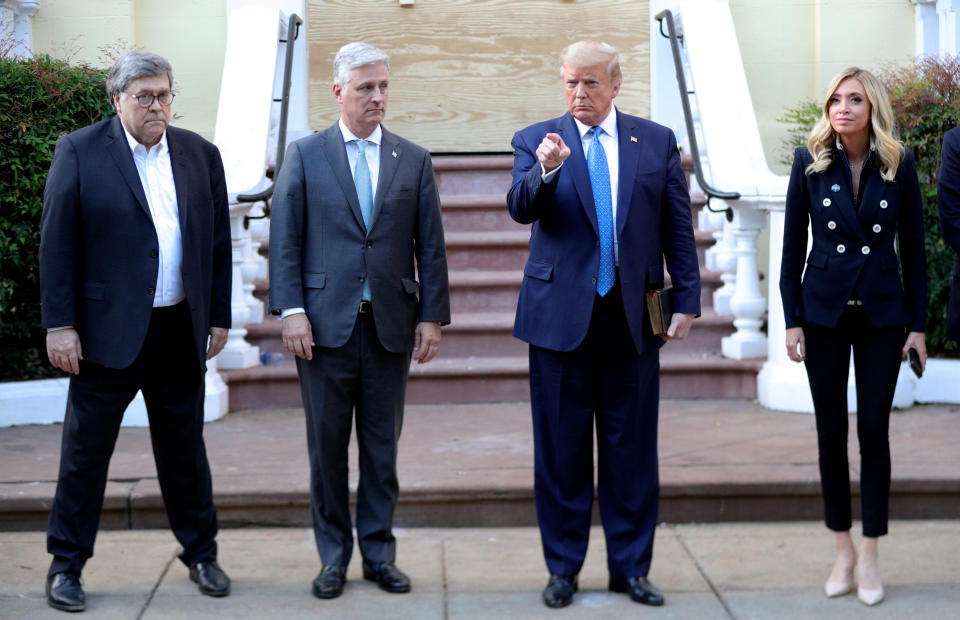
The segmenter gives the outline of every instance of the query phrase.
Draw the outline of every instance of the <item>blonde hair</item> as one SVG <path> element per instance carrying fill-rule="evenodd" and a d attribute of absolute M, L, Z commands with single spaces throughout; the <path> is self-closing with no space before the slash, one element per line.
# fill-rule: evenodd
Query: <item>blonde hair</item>
<path fill-rule="evenodd" d="M 623 79 L 619 63 L 619 53 L 614 47 L 604 42 L 582 40 L 571 44 L 564 48 L 560 56 L 561 63 L 560 72 L 561 79 L 564 74 L 564 67 L 568 66 L 575 67 L 589 67 L 599 64 L 606 64 L 611 83 Z"/>
<path fill-rule="evenodd" d="M 893 181 L 905 151 L 902 143 L 897 138 L 894 116 L 886 88 L 872 73 L 857 67 L 849 67 L 835 76 L 826 89 L 821 116 L 811 131 L 806 145 L 814 161 L 805 169 L 806 175 L 825 171 L 832 161 L 832 152 L 838 139 L 838 135 L 830 123 L 829 110 L 831 99 L 841 83 L 847 78 L 855 78 L 862 84 L 867 98 L 871 105 L 870 137 L 872 146 L 876 148 L 881 176 L 885 181 Z"/>

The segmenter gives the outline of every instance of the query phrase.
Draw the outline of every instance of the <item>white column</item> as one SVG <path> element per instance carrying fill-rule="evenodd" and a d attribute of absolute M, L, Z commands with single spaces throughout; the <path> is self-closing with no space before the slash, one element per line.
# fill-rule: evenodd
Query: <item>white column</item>
<path fill-rule="evenodd" d="M 734 293 L 730 300 L 730 311 L 735 317 L 734 321 L 735 333 L 722 339 L 721 345 L 723 356 L 734 359 L 744 359 L 763 358 L 767 353 L 767 338 L 761 331 L 763 324 L 762 317 L 766 308 L 766 300 L 760 292 L 757 258 L 756 239 L 765 225 L 766 215 L 755 203 L 739 200 L 731 203 L 734 210 L 734 217 L 727 227 L 725 234 L 732 236 L 736 261 L 736 277 Z"/>
<path fill-rule="evenodd" d="M 258 347 L 252 345 L 244 339 L 248 331 L 243 327 L 251 321 L 251 305 L 248 293 L 245 289 L 245 272 L 244 268 L 246 248 L 249 243 L 249 231 L 244 228 L 243 219 L 253 205 L 249 203 L 231 203 L 230 208 L 230 217 L 233 267 L 232 272 L 231 307 L 231 323 L 233 327 L 229 330 L 227 343 L 218 358 L 218 367 L 225 369 L 235 369 L 252 367 L 260 364 Z"/>
<path fill-rule="evenodd" d="M 40 0 L 0 0 L 0 34 L 11 37 L 17 42 L 16 46 L 9 50 L 9 54 L 15 57 L 29 57 L 32 53 L 32 20 L 40 7 Z"/>

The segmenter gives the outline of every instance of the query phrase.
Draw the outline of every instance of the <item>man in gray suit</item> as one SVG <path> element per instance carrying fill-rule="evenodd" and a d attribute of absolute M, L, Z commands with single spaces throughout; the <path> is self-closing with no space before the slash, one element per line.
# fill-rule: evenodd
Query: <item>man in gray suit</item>
<path fill-rule="evenodd" d="M 410 579 L 395 566 L 395 542 L 391 523 L 398 496 L 396 457 L 411 353 L 420 364 L 430 361 L 438 352 L 441 325 L 449 323 L 449 289 L 439 199 L 428 151 L 383 129 L 389 82 L 389 58 L 383 51 L 361 42 L 344 45 L 335 56 L 333 93 L 342 111 L 338 123 L 292 144 L 278 177 L 273 199 L 270 244 L 270 308 L 282 316 L 283 345 L 296 356 L 306 420 L 311 472 L 311 505 L 315 537 L 323 568 L 313 583 L 313 594 L 322 599 L 341 595 L 353 544 L 348 498 L 347 449 L 355 411 L 359 454 L 356 526 L 364 577 L 388 592 L 409 592 Z"/>

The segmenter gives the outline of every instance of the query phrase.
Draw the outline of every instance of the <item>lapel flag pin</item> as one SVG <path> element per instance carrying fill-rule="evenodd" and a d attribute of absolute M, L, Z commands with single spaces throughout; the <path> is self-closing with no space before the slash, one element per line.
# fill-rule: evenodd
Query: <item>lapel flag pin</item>
<path fill-rule="evenodd" d="M 831 186 L 831 190 L 834 192 L 838 192 L 840 191 L 840 187 L 839 184 L 835 184 Z"/>
<path fill-rule="evenodd" d="M 392 155 L 394 158 L 398 157 L 398 155 L 396 151 L 394 151 L 393 150 Z"/>
<path fill-rule="evenodd" d="M 635 143 L 637 142 L 637 138 L 633 136 L 630 136 L 630 141 Z"/>

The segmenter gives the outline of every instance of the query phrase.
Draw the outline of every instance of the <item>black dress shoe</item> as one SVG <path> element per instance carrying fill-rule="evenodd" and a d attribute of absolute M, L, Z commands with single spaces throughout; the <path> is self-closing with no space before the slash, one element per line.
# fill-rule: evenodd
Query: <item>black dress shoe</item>
<path fill-rule="evenodd" d="M 346 570 L 345 567 L 334 565 L 323 566 L 323 567 L 318 575 L 313 582 L 312 589 L 314 596 L 323 599 L 330 599 L 338 597 L 342 594 L 346 579 L 345 574 Z"/>
<path fill-rule="evenodd" d="M 199 591 L 206 595 L 214 597 L 223 597 L 228 595 L 230 591 L 230 579 L 219 566 L 216 561 L 202 561 L 196 563 L 190 567 L 189 578 L 194 582 L 198 584 Z"/>
<path fill-rule="evenodd" d="M 63 572 L 48 577 L 46 583 L 46 593 L 48 605 L 56 609 L 71 612 L 80 612 L 85 610 L 85 595 L 82 588 L 79 575 L 74 573 Z"/>
<path fill-rule="evenodd" d="M 543 592 L 543 600 L 546 606 L 553 608 L 559 608 L 567 606 L 572 603 L 574 594 L 578 589 L 578 579 L 577 575 L 567 575 L 551 574 L 548 584 Z"/>
<path fill-rule="evenodd" d="M 632 600 L 639 603 L 652 606 L 662 606 L 664 603 L 664 598 L 661 592 L 654 586 L 649 581 L 646 577 L 624 577 L 611 575 L 609 582 L 609 590 L 615 592 L 624 593 L 628 593 Z"/>
<path fill-rule="evenodd" d="M 410 591 L 410 581 L 409 577 L 396 567 L 393 562 L 381 562 L 372 564 L 364 559 L 362 567 L 364 579 L 377 583 L 380 589 L 393 593 L 405 593 Z"/>

